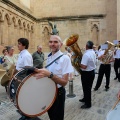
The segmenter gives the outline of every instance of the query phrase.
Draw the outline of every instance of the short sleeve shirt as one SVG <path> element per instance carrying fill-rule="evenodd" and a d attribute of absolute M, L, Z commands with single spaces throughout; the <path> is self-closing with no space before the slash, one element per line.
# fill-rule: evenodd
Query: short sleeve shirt
<path fill-rule="evenodd" d="M 73 72 L 73 68 L 71 62 L 71 61 L 68 55 L 62 55 L 64 56 L 60 57 L 61 58 L 57 60 L 47 68 L 49 71 L 54 72 L 52 73 L 60 77 L 61 79 L 63 75 L 69 73 Z M 53 61 L 58 57 L 63 54 L 60 50 L 58 52 L 53 55 L 49 56 L 47 60 L 47 65 Z M 57 86 L 60 87 L 60 85 Z"/>
<path fill-rule="evenodd" d="M 82 58 L 81 63 L 82 64 L 88 67 L 86 69 L 82 69 L 82 71 L 91 71 L 95 69 L 96 67 L 95 62 L 96 64 L 96 55 L 94 51 L 92 50 L 94 49 L 88 49 L 90 50 L 86 50 Z"/>
<path fill-rule="evenodd" d="M 115 53 L 114 58 L 120 58 L 120 50 L 118 48 L 116 51 L 116 55 Z"/>
<path fill-rule="evenodd" d="M 33 66 L 33 61 L 32 56 L 26 49 L 24 50 L 23 50 L 20 52 L 16 66 L 16 68 L 18 71 L 22 69 L 23 67 L 28 66 Z"/>

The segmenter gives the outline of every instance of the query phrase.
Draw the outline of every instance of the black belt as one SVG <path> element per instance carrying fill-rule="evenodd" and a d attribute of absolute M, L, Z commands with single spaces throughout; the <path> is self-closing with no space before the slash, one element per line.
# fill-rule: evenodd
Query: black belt
<path fill-rule="evenodd" d="M 112 65 L 110 64 L 100 64 L 106 66 Z"/>
<path fill-rule="evenodd" d="M 60 90 L 64 88 L 63 86 L 61 87 L 59 87 L 58 90 Z"/>
<path fill-rule="evenodd" d="M 62 87 L 58 88 L 58 95 L 59 95 L 63 94 L 64 90 L 64 89 L 63 85 Z"/>
<path fill-rule="evenodd" d="M 89 71 L 81 71 L 84 72 L 89 73 L 94 71 L 96 70 L 93 70 Z"/>

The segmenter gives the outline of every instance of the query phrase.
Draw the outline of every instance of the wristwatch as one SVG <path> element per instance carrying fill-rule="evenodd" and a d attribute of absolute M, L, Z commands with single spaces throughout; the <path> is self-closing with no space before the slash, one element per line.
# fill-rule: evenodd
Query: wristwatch
<path fill-rule="evenodd" d="M 52 72 L 51 73 L 48 78 L 52 78 L 54 75 Z"/>

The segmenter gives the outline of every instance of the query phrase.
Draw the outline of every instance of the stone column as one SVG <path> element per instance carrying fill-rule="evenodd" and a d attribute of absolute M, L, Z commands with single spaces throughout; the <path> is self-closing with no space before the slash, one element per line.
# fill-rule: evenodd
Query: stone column
<path fill-rule="evenodd" d="M 8 28 L 8 45 L 12 45 L 12 42 L 11 37 L 12 39 L 11 34 L 11 25 L 9 23 Z"/>
<path fill-rule="evenodd" d="M 2 21 L 0 21 L 0 45 L 3 45 L 4 43 L 3 36 L 3 32 L 4 22 Z"/>

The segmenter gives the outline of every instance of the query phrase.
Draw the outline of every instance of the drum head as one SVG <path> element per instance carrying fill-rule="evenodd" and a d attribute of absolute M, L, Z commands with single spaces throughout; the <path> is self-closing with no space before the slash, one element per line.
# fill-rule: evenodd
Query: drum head
<path fill-rule="evenodd" d="M 109 111 L 109 113 L 107 115 L 106 120 L 120 120 L 120 104 L 118 104 L 113 110 Z"/>
<path fill-rule="evenodd" d="M 44 113 L 51 107 L 55 100 L 57 92 L 57 88 L 55 82 L 54 82 L 50 79 L 46 77 L 40 79 L 36 79 L 32 74 L 28 79 L 24 81 L 24 85 L 23 83 L 19 88 L 18 93 L 16 99 L 17 99 L 16 102 L 17 100 L 17 105 L 21 112 L 27 116 L 32 116 L 30 117 L 37 116 L 38 116 Z"/>

